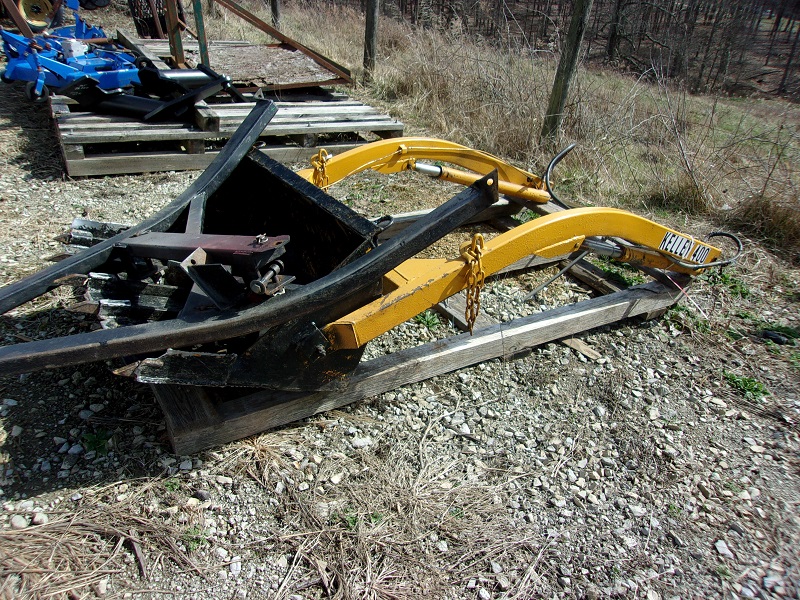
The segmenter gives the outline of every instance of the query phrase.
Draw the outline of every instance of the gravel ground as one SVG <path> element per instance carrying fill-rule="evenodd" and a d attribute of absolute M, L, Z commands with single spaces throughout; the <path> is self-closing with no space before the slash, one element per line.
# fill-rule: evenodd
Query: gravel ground
<path fill-rule="evenodd" d="M 762 330 L 799 328 L 800 274 L 752 245 L 738 269 L 694 283 L 691 300 L 655 322 L 628 322 L 579 336 L 597 354 L 590 358 L 562 344 L 550 344 L 515 359 L 497 360 L 400 389 L 260 436 L 190 456 L 171 455 L 162 416 L 149 389 L 112 375 L 106 363 L 0 379 L 0 597 L 247 598 L 344 598 L 721 597 L 796 598 L 800 589 L 800 356 L 797 345 L 766 343 Z M 174 197 L 197 175 L 180 173 L 71 181 L 62 178 L 56 140 L 44 108 L 25 102 L 20 86 L 4 85 L 0 99 L 0 284 L 39 270 L 61 246 L 53 240 L 77 216 L 133 224 Z M 1 317 L 3 344 L 89 329 L 93 323 L 60 309 L 73 301 L 72 292 L 60 290 Z M 530 276 L 497 282 L 484 293 L 485 312 L 501 320 L 584 298 L 589 294 L 575 283 L 559 281 L 530 305 L 521 300 L 538 279 Z M 421 188 L 404 178 L 368 175 L 334 193 L 369 215 L 409 208 Z M 430 318 L 407 322 L 374 342 L 368 352 L 375 356 L 451 334 L 449 326 Z M 448 188 L 436 185 L 424 204 L 433 204 Z"/>

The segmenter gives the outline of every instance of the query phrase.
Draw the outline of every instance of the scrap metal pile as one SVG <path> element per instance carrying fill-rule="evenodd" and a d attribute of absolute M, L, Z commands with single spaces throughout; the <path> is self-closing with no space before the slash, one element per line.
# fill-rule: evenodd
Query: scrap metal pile
<path fill-rule="evenodd" d="M 261 101 L 210 166 L 180 197 L 146 221 L 127 229 L 109 224 L 75 222 L 70 240 L 86 249 L 36 274 L 0 290 L 0 312 L 5 312 L 78 277 L 86 290 L 87 306 L 100 318 L 103 330 L 0 347 L 0 372 L 12 374 L 116 358 L 127 361 L 123 372 L 141 381 L 210 386 L 244 386 L 280 390 L 315 390 L 338 381 L 345 387 L 369 340 L 464 289 L 472 296 L 474 313 L 484 279 L 528 256 L 555 257 L 593 252 L 677 279 L 730 263 L 736 257 L 723 258 L 720 248 L 625 211 L 606 208 L 570 208 L 523 223 L 485 242 L 479 235 L 465 242 L 460 254 L 443 259 L 420 259 L 415 255 L 502 200 L 501 195 L 528 206 L 553 205 L 548 173 L 544 180 L 485 153 L 440 140 L 407 138 L 379 141 L 331 158 L 321 151 L 310 169 L 295 173 L 250 147 L 276 112 L 274 103 Z M 348 175 L 368 168 L 387 173 L 410 169 L 466 185 L 462 192 L 401 230 L 388 219 L 368 220 L 327 194 L 325 188 Z"/>

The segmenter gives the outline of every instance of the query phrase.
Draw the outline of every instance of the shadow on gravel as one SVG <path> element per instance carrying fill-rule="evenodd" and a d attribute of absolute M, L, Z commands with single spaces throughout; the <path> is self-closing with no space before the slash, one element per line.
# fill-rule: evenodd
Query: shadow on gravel
<path fill-rule="evenodd" d="M 107 483 L 139 477 L 169 474 L 179 466 L 172 454 L 161 411 L 149 387 L 111 373 L 117 365 L 101 362 L 16 376 L 0 376 L 0 417 L 3 427 L 0 431 L 0 485 L 6 498 L 31 496 L 41 493 Z M 0 334 L 3 346 L 40 337 L 78 333 L 88 330 L 93 321 L 60 309 L 50 308 L 30 313 L 23 317 L 0 316 Z"/>
<path fill-rule="evenodd" d="M 3 160 L 15 165 L 27 172 L 34 178 L 41 179 L 60 178 L 64 173 L 60 147 L 47 102 L 32 102 L 25 97 L 24 90 L 25 82 L 14 82 L 9 84 L 2 83 L 0 90 L 0 152 Z"/>

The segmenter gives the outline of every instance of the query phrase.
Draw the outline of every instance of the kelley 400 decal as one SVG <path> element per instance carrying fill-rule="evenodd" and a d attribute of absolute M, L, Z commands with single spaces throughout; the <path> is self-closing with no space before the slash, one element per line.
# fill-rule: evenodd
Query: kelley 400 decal
<path fill-rule="evenodd" d="M 693 262 L 702 264 L 706 260 L 711 248 L 699 242 L 690 257 L 689 255 L 695 245 L 695 241 L 691 239 L 672 232 L 667 232 L 664 236 L 659 246 L 660 250 L 676 255 L 684 259 L 688 257 Z"/>

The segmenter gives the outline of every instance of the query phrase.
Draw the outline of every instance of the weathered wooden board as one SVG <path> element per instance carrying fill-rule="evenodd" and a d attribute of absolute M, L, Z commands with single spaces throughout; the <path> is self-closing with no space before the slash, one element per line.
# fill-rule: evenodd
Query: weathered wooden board
<path fill-rule="evenodd" d="M 612 294 L 587 300 L 502 324 L 497 324 L 475 331 L 475 335 L 464 334 L 377 358 L 363 363 L 346 378 L 331 385 L 326 390 L 311 394 L 259 391 L 226 400 L 214 397 L 215 390 L 205 388 L 196 394 L 180 386 L 151 386 L 166 416 L 168 430 L 176 453 L 189 454 L 208 447 L 235 440 L 286 424 L 409 384 L 417 382 L 498 357 L 509 357 L 538 345 L 570 336 L 628 318 L 669 307 L 679 299 L 681 292 L 657 282 L 651 282 Z"/>

